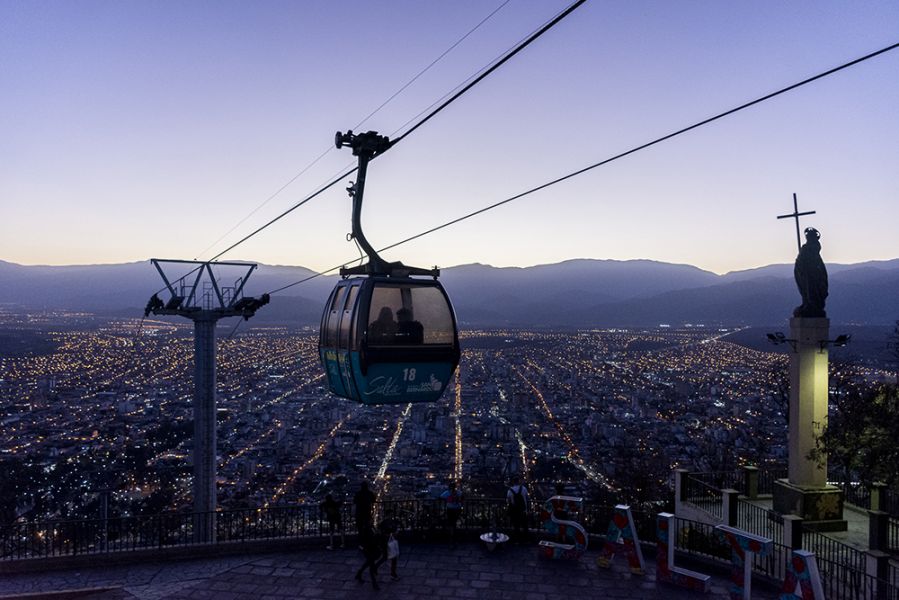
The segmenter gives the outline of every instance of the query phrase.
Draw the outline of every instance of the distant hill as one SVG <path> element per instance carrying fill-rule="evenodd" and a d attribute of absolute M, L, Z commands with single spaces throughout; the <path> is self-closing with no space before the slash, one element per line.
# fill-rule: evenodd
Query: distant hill
<path fill-rule="evenodd" d="M 9 303 L 32 309 L 62 309 L 115 314 L 139 313 L 153 293 L 164 287 L 160 276 L 149 261 L 107 265 L 57 266 L 26 266 L 0 261 L 0 304 Z M 257 295 L 314 275 L 314 271 L 301 267 L 261 265 L 251 276 L 245 289 L 247 295 Z M 296 288 L 297 292 L 289 291 L 277 298 L 278 312 L 286 319 L 294 318 L 289 309 L 282 308 L 293 303 L 302 308 L 305 302 L 314 304 L 320 308 L 334 284 L 334 278 L 322 277 L 311 280 Z M 227 278 L 232 273 L 223 270 Z M 299 308 L 301 314 L 309 311 Z M 299 299 L 289 298 L 296 295 Z"/>
<path fill-rule="evenodd" d="M 800 300 L 792 276 L 792 265 L 774 265 L 719 275 L 691 266 L 644 260 L 621 261 L 580 259 L 524 268 L 471 264 L 443 269 L 441 279 L 453 299 L 459 321 L 470 327 L 580 327 L 677 325 L 683 323 L 763 325 L 783 324 Z M 0 304 L 10 304 L 29 309 L 64 309 L 115 315 L 139 315 L 149 296 L 162 287 L 159 276 L 149 262 L 108 265 L 66 266 L 26 266 L 0 261 Z M 827 310 L 835 324 L 887 325 L 899 318 L 899 259 L 853 264 L 829 264 L 830 288 Z M 274 295 L 272 303 L 257 314 L 255 322 L 318 326 L 322 306 L 337 277 L 323 275 Z M 260 265 L 249 280 L 245 293 L 256 295 L 288 285 L 315 274 L 304 267 Z"/>

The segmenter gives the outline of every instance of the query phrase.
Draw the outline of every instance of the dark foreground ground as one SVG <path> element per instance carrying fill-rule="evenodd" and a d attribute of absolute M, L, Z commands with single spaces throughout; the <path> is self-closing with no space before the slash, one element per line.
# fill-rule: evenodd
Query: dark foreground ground
<path fill-rule="evenodd" d="M 152 563 L 104 568 L 100 558 L 94 567 L 64 571 L 0 575 L 0 597 L 52 592 L 69 590 L 63 597 L 52 593 L 48 598 L 157 599 L 237 599 L 270 600 L 292 598 L 331 600 L 377 598 L 394 600 L 417 599 L 553 600 L 560 599 L 629 598 L 677 600 L 683 598 L 729 598 L 727 580 L 715 575 L 710 595 L 697 594 L 656 582 L 654 557 L 646 556 L 647 574 L 641 577 L 630 574 L 624 557 L 616 557 L 610 570 L 597 567 L 598 550 L 588 551 L 578 562 L 559 562 L 537 559 L 535 546 L 512 546 L 489 553 L 480 545 L 465 543 L 453 548 L 447 545 L 407 544 L 402 547 L 398 565 L 399 581 L 390 580 L 388 563 L 379 570 L 380 591 L 375 591 L 368 580 L 363 585 L 354 580 L 355 570 L 363 563 L 359 549 L 311 550 L 265 555 L 249 555 L 188 561 Z M 777 598 L 775 590 L 756 581 L 752 598 Z"/>

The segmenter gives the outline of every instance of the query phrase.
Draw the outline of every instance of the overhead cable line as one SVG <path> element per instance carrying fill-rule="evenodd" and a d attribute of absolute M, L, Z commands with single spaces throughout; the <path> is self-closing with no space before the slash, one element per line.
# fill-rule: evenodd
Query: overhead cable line
<path fill-rule="evenodd" d="M 357 129 L 379 112 L 393 100 L 434 66 L 510 2 L 512 0 L 506 0 L 497 7 L 414 76 L 353 127 L 353 129 Z M 230 229 L 198 254 L 195 260 L 215 246 L 239 227 L 299 178 L 335 148 L 331 145 L 303 168 Z"/>
<path fill-rule="evenodd" d="M 526 41 L 536 30 L 525 36 L 520 39 L 481 68 L 415 115 L 411 117 L 405 122 L 390 133 L 391 138 L 430 111 L 470 82 L 490 68 L 518 46 Z"/>
<path fill-rule="evenodd" d="M 357 170 L 356 166 L 334 178 L 331 182 L 311 194 L 296 204 L 243 238 L 209 259 L 206 263 L 211 263 L 240 244 L 246 241 L 267 227 L 276 222 L 319 195 Z M 195 267 L 179 278 L 179 280 L 186 278 L 201 269 L 203 265 L 202 264 Z M 157 295 L 167 289 L 165 285 L 153 295 Z"/>
<path fill-rule="evenodd" d="M 577 0 L 518 45 L 490 67 L 422 119 L 399 137 L 391 141 L 391 146 L 395 145 L 427 122 L 481 81 L 557 24 L 587 0 Z"/>
<path fill-rule="evenodd" d="M 578 0 L 529 36 L 479 72 L 475 79 L 469 78 L 469 82 L 459 91 L 454 94 L 426 117 L 391 143 L 391 147 L 407 136 L 425 122 L 437 114 L 508 60 L 547 31 L 576 8 L 587 0 Z M 299 202 L 211 258 L 208 262 L 212 262 L 223 255 L 249 239 L 325 191 L 356 171 L 358 167 L 354 166 Z M 300 175 L 298 175 L 280 189 L 275 195 L 285 188 Z M 187 277 L 200 268 L 197 267 L 182 277 Z M 487 19 L 483 19 L 475 28 L 479 27 Z M 156 294 L 160 293 L 166 289 L 162 288 Z M 493 15 L 495 11 L 486 18 Z"/>
<path fill-rule="evenodd" d="M 628 150 L 590 165 L 518 194 L 415 235 L 380 249 L 380 251 L 385 251 L 419 238 L 534 193 L 650 147 L 738 112 L 765 101 L 870 59 L 899 47 L 899 42 L 816 75 L 741 105 Z"/>
<path fill-rule="evenodd" d="M 670 139 L 788 92 L 895 49 L 899 47 L 899 42 L 886 47 L 783 88 L 658 138 L 555 179 L 490 205 L 419 233 L 379 249 L 378 253 L 386 251 L 499 207 L 572 178 Z M 276 293 L 339 269 L 340 265 L 271 291 L 269 295 Z"/>
<path fill-rule="evenodd" d="M 298 179 L 330 152 L 333 148 L 329 147 L 309 163 L 295 175 L 274 192 L 230 229 L 200 252 L 193 260 L 198 260 L 200 256 L 206 253 L 233 232 L 294 182 Z"/>
<path fill-rule="evenodd" d="M 498 61 L 431 112 L 398 138 L 391 141 L 391 148 L 397 144 L 457 99 L 538 38 L 587 0 L 578 0 L 572 4 L 514 48 L 508 52 Z M 325 191 L 356 171 L 358 167 L 353 167 L 315 192 L 233 244 L 210 259 L 212 262 L 254 236 L 304 204 Z"/>
<path fill-rule="evenodd" d="M 252 232 L 211 258 L 209 262 L 215 261 L 218 258 L 254 236 L 276 222 L 338 183 L 356 171 L 359 167 L 354 167 L 340 175 L 329 183 L 319 189 Z"/>
<path fill-rule="evenodd" d="M 352 128 L 357 129 L 364 123 L 376 114 L 390 102 L 441 60 L 461 43 L 510 2 L 512 0 L 506 0 L 485 17 L 476 25 L 464 35 L 460 38 L 405 84 L 373 111 Z"/>
<path fill-rule="evenodd" d="M 267 294 L 272 295 L 298 285 L 327 274 L 336 271 L 348 263 L 343 263 L 343 264 L 333 267 L 324 271 L 318 272 L 310 276 L 304 278 L 271 291 Z"/>

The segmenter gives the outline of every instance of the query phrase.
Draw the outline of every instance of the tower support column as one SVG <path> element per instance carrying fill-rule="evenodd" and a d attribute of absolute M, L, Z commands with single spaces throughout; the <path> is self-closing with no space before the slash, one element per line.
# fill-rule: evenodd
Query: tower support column
<path fill-rule="evenodd" d="M 829 319 L 795 317 L 790 320 L 793 349 L 790 359 L 789 437 L 788 442 L 789 460 L 788 479 L 777 480 L 774 487 L 774 508 L 779 513 L 797 515 L 819 530 L 839 531 L 847 529 L 846 521 L 842 520 L 843 494 L 839 488 L 827 484 L 827 457 L 820 461 L 808 457 L 816 447 L 816 438 L 820 436 L 827 421 L 828 409 L 828 359 Z"/>
<path fill-rule="evenodd" d="M 808 459 L 809 453 L 816 448 L 816 436 L 820 436 L 826 423 L 828 412 L 828 347 L 821 348 L 820 341 L 829 339 L 829 318 L 792 318 L 790 322 L 792 339 L 796 340 L 796 348 L 790 358 L 789 453 L 789 482 L 797 486 L 821 488 L 826 485 L 827 467 L 826 456 L 820 461 Z"/>
<path fill-rule="evenodd" d="M 212 314 L 206 318 L 200 317 L 194 319 L 195 329 L 195 359 L 193 415 L 194 419 L 193 457 L 193 493 L 195 520 L 195 537 L 197 542 L 215 542 L 215 526 L 214 519 L 217 499 L 216 488 L 217 447 L 216 440 L 216 341 L 215 330 L 217 319 Z"/>
<path fill-rule="evenodd" d="M 191 456 L 193 472 L 193 540 L 198 543 L 212 543 L 216 542 L 217 472 L 216 349 L 216 325 L 219 319 L 229 317 L 249 318 L 270 301 L 270 294 L 263 294 L 258 298 L 242 296 L 243 289 L 252 271 L 256 268 L 256 264 L 234 263 L 217 263 L 190 261 L 151 259 L 170 294 L 168 301 L 162 300 L 157 293 L 152 295 L 145 308 L 144 315 L 175 315 L 191 319 L 194 323 L 194 383 L 193 406 L 194 436 Z M 212 266 L 239 269 L 245 274 L 236 280 L 234 287 L 221 287 Z M 162 264 L 176 265 L 180 268 L 193 264 L 192 269 L 173 282 L 166 275 Z M 165 530 L 160 528 L 160 543 L 163 543 Z"/>

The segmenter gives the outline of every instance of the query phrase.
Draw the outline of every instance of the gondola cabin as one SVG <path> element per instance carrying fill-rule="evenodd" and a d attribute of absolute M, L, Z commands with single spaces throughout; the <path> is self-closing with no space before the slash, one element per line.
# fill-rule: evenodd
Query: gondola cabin
<path fill-rule="evenodd" d="M 440 398 L 450 381 L 459 361 L 460 353 L 455 316 L 448 297 L 439 281 L 374 275 L 341 280 L 332 292 L 323 315 L 320 333 L 320 355 L 331 391 L 337 395 L 369 405 L 435 401 Z"/>

